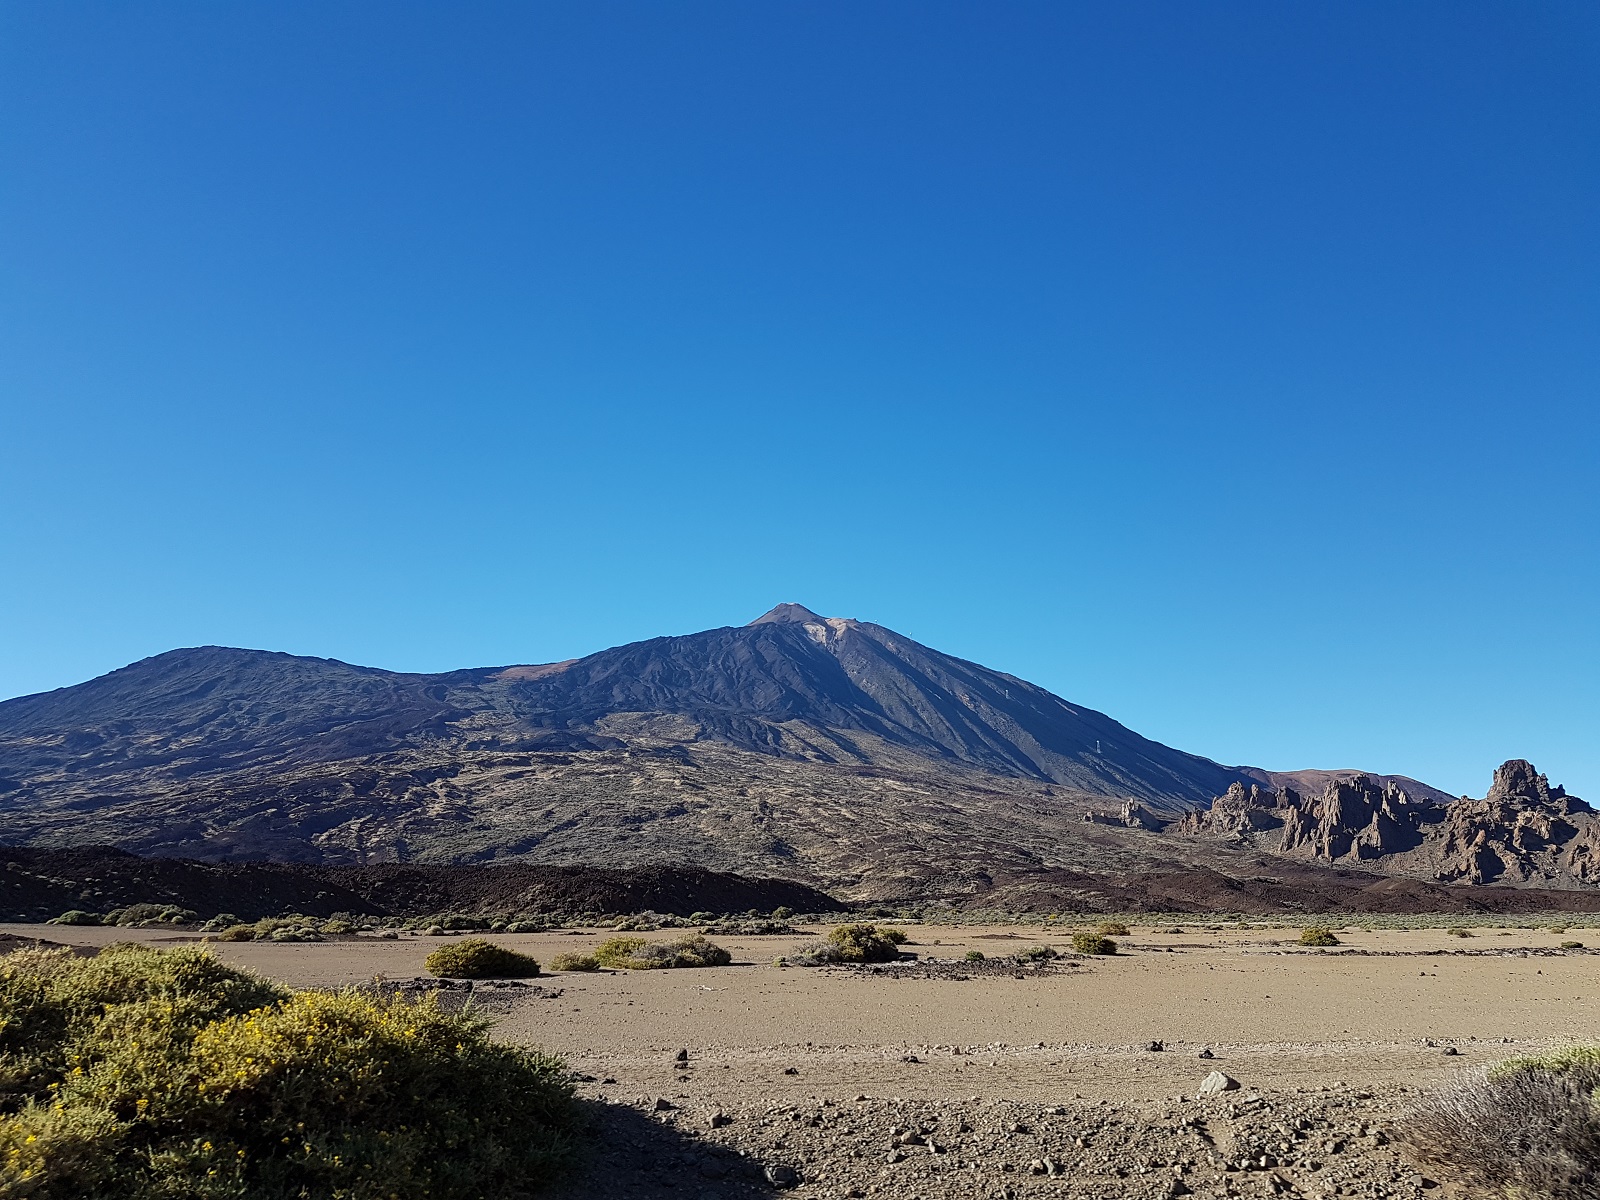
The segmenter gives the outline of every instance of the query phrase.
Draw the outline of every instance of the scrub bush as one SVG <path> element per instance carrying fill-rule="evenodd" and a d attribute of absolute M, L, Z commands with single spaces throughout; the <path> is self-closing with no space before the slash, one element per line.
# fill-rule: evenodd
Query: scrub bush
<path fill-rule="evenodd" d="M 1470 1195 L 1521 1200 L 1590 1200 L 1600 1192 L 1600 1047 L 1577 1047 L 1546 1055 L 1514 1059 L 1484 1072 L 1464 1072 L 1425 1098 L 1400 1126 L 1400 1136 L 1412 1159 L 1443 1179 L 1460 1184 Z"/>
<path fill-rule="evenodd" d="M 906 940 L 905 933 L 897 928 L 867 924 L 837 926 L 821 941 L 802 948 L 794 954 L 777 960 L 781 964 L 800 966 L 818 966 L 842 963 L 871 963 L 896 961 L 900 955 L 898 946 Z"/>
<path fill-rule="evenodd" d="M 1117 943 L 1110 938 L 1096 933 L 1082 932 L 1073 935 L 1073 950 L 1079 954 L 1096 955 L 1115 955 L 1118 951 Z"/>
<path fill-rule="evenodd" d="M 1307 927 L 1302 932 L 1299 940 L 1301 945 L 1316 947 L 1327 947 L 1341 945 L 1340 941 L 1331 930 L 1320 927 Z"/>
<path fill-rule="evenodd" d="M 616 937 L 605 942 L 594 951 L 593 957 L 598 965 L 615 969 L 649 969 L 711 967 L 726 965 L 732 961 L 730 952 L 700 936 L 687 936 L 670 942 L 652 943 L 637 937 Z"/>
<path fill-rule="evenodd" d="M 263 979 L 222 965 L 197 948 L 163 952 L 124 945 L 87 959 L 50 951 L 21 951 L 0 959 L 0 1195 L 38 1200 L 270 1200 L 307 1195 L 367 1200 L 459 1200 L 488 1195 L 516 1195 L 560 1173 L 571 1159 L 575 1112 L 562 1063 L 536 1052 L 492 1044 L 477 1017 L 446 1013 L 431 1002 L 379 1001 L 354 993 L 290 993 Z"/>
<path fill-rule="evenodd" d="M 532 957 L 475 937 L 452 943 L 433 951 L 425 960 L 425 968 L 434 975 L 443 978 L 468 979 L 506 978 L 530 978 L 540 975 L 540 964 Z"/>
<path fill-rule="evenodd" d="M 126 927 L 148 927 L 188 924 L 197 921 L 197 913 L 171 904 L 137 903 L 120 909 L 113 910 L 102 918 L 102 924 Z"/>
<path fill-rule="evenodd" d="M 69 910 L 46 922 L 48 924 L 72 926 L 97 926 L 101 924 L 101 918 L 99 914 L 82 910 Z"/>
<path fill-rule="evenodd" d="M 591 972 L 600 970 L 600 963 L 594 955 L 589 955 L 567 952 L 554 956 L 549 965 L 552 970 L 566 972 Z"/>
<path fill-rule="evenodd" d="M 1126 924 L 1114 921 L 1107 921 L 1100 924 L 1097 928 L 1096 932 L 1103 936 L 1115 937 L 1120 936 L 1130 936 L 1131 931 Z"/>
<path fill-rule="evenodd" d="M 837 950 L 841 962 L 887 962 L 896 960 L 900 953 L 898 947 L 906 941 L 906 935 L 902 930 L 889 926 L 879 926 L 868 924 L 853 924 L 837 926 L 826 935 L 825 942 Z"/>

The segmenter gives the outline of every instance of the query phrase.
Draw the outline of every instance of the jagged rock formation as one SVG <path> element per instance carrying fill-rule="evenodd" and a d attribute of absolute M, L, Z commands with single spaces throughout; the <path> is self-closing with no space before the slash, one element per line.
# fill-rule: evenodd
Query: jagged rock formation
<path fill-rule="evenodd" d="M 1283 856 L 1339 864 L 1380 865 L 1385 872 L 1449 882 L 1540 884 L 1546 886 L 1581 886 L 1600 882 L 1600 821 L 1589 805 L 1553 786 L 1525 760 L 1510 760 L 1498 768 L 1486 799 L 1440 803 L 1412 797 L 1403 787 L 1364 776 L 1329 781 L 1319 797 L 1308 800 L 1291 788 L 1273 789 L 1235 783 L 1206 810 L 1185 815 L 1173 827 L 1180 834 L 1222 836 Z"/>
<path fill-rule="evenodd" d="M 1085 812 L 1084 820 L 1090 824 L 1113 825 L 1155 832 L 1159 832 L 1172 822 L 1155 813 L 1137 801 L 1130 800 L 1124 802 L 1116 813 L 1112 813 L 1090 810 Z M 1236 783 L 1230 786 L 1230 792 L 1241 785 Z"/>

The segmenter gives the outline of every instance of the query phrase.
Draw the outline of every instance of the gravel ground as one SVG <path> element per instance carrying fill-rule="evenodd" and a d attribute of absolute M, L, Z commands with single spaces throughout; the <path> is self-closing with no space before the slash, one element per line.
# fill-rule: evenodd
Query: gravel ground
<path fill-rule="evenodd" d="M 1445 1193 L 1406 1162 L 1391 1140 L 1390 1124 L 1405 1101 L 1348 1087 L 1312 1092 L 1236 1092 L 1139 1106 L 1083 1101 L 1062 1105 L 978 1099 L 915 1100 L 874 1097 L 775 1104 L 683 1108 L 662 1097 L 641 1096 L 626 1102 L 590 1102 L 596 1137 L 584 1175 L 559 1198 L 684 1196 L 699 1200 L 725 1200 L 775 1194 L 822 1198 L 882 1197 L 886 1200 L 1052 1197 L 1058 1200 L 1127 1200 L 1184 1196 L 1420 1197 Z"/>

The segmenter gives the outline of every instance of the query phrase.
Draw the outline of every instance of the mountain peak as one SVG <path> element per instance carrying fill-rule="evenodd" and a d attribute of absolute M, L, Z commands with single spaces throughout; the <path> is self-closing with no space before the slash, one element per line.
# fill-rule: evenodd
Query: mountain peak
<path fill-rule="evenodd" d="M 802 605 L 795 603 L 781 603 L 749 624 L 750 627 L 765 624 L 788 623 L 824 623 L 825 619 Z"/>

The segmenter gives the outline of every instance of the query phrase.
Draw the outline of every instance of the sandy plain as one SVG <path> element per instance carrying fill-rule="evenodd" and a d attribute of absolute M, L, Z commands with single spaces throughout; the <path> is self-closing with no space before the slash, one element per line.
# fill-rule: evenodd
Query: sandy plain
<path fill-rule="evenodd" d="M 895 974 L 772 965 L 809 936 L 724 936 L 736 965 L 712 970 L 546 975 L 525 988 L 476 987 L 474 998 L 496 1022 L 496 1037 L 543 1046 L 568 1060 L 597 1125 L 584 1178 L 563 1196 L 681 1196 L 711 1200 L 779 1193 L 810 1197 L 1094 1197 L 1202 1195 L 1418 1196 L 1451 1194 L 1411 1167 L 1395 1143 L 1408 1104 L 1451 1074 L 1559 1043 L 1600 1040 L 1600 951 L 1560 947 L 1574 938 L 1600 948 L 1600 932 L 1477 928 L 1469 939 L 1430 929 L 1339 932 L 1343 946 L 1323 952 L 1297 946 L 1298 929 L 1188 927 L 1183 933 L 1136 927 L 1115 958 L 1077 959 L 1037 972 L 995 962 L 1031 946 L 1068 944 L 1060 928 L 910 926 L 908 949 L 925 964 Z M 218 956 L 299 987 L 335 987 L 424 976 L 423 959 L 442 939 L 411 935 L 311 943 L 214 943 Z M 494 938 L 541 959 L 598 945 L 611 931 L 571 930 Z M 0 931 L 89 946 L 129 937 L 129 930 L 2 925 Z M 1241 1087 L 1202 1101 L 1196 1088 L 1212 1069 L 1231 1075 Z M 194 939 L 147 929 L 131 935 L 158 945 Z M 983 968 L 960 963 L 970 949 L 988 956 Z"/>

